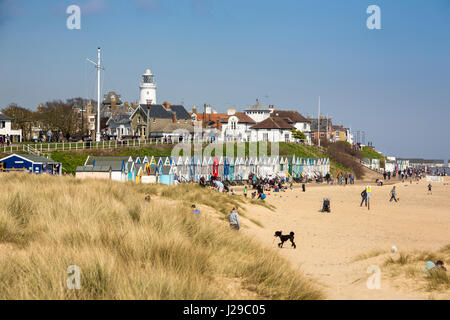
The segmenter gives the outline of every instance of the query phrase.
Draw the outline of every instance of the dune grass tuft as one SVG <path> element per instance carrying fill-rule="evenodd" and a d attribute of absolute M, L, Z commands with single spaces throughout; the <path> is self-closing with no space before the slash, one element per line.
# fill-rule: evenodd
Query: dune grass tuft
<path fill-rule="evenodd" d="M 445 298 L 450 298 L 450 282 L 449 271 L 445 272 L 446 271 L 432 269 L 427 271 L 425 269 L 425 265 L 427 261 L 437 262 L 435 261 L 440 260 L 448 267 L 450 263 L 450 246 L 448 245 L 436 251 L 428 251 L 418 250 L 407 253 L 400 253 L 397 258 L 391 257 L 387 258 L 384 264 L 388 272 L 394 279 L 400 276 L 404 276 L 408 279 L 412 280 L 411 285 L 416 290 L 424 290 L 430 292 L 436 292 L 440 294 Z"/>

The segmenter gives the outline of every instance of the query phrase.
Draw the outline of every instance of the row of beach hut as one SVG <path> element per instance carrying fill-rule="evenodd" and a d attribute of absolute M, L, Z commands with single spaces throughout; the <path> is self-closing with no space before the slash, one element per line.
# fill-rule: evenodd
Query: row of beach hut
<path fill-rule="evenodd" d="M 221 157 L 159 157 L 155 156 L 135 157 L 111 157 L 89 156 L 83 166 L 76 168 L 76 178 L 84 178 L 88 177 L 108 179 L 119 181 L 134 181 L 138 183 L 154 183 L 173 184 L 177 182 L 197 182 L 202 177 L 209 180 L 213 176 L 226 180 L 234 181 L 239 180 L 247 180 L 249 175 L 253 174 L 260 178 L 271 177 L 305 177 L 312 178 L 325 175 L 330 169 L 329 158 L 323 158 L 318 159 L 312 158 L 267 156 L 261 157 L 243 157 L 239 158 Z"/>

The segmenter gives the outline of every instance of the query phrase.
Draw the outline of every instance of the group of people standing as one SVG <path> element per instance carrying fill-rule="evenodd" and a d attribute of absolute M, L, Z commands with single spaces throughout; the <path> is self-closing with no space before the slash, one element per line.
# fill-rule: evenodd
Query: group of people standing
<path fill-rule="evenodd" d="M 11 144 L 11 139 L 9 135 L 5 135 L 7 136 L 0 136 L 0 144 L 3 146 L 5 143 L 7 147 L 8 146 Z"/>
<path fill-rule="evenodd" d="M 355 177 L 353 173 L 344 173 L 339 170 L 336 176 L 336 180 L 339 185 L 345 185 L 349 184 L 353 185 L 355 180 Z M 325 180 L 327 183 L 328 184 L 334 184 L 334 181 L 330 173 L 327 173 L 325 176 Z"/>

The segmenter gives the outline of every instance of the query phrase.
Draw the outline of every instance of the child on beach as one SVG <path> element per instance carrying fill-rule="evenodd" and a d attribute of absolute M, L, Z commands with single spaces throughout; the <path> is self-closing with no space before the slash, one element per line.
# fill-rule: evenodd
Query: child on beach
<path fill-rule="evenodd" d="M 244 197 L 248 198 L 247 197 L 247 186 L 244 186 L 244 191 L 243 189 Z"/>
<path fill-rule="evenodd" d="M 426 194 L 432 194 L 432 187 L 431 182 L 428 186 L 428 193 Z"/>
<path fill-rule="evenodd" d="M 396 193 L 395 186 L 394 186 L 390 193 L 391 195 L 391 197 L 389 201 L 391 202 L 393 199 L 396 203 L 397 202 L 396 195 Z"/>
<path fill-rule="evenodd" d="M 193 213 L 195 214 L 193 215 L 200 216 L 200 211 L 197 209 L 195 204 L 192 204 L 191 208 Z"/>
<path fill-rule="evenodd" d="M 238 214 L 237 209 L 235 206 L 229 216 L 229 220 L 231 229 L 236 230 L 236 231 L 240 229 L 239 217 Z"/>

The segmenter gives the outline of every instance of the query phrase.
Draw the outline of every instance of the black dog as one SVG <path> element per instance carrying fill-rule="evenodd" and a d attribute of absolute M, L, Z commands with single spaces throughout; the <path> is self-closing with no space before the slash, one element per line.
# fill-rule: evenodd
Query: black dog
<path fill-rule="evenodd" d="M 296 246 L 296 245 L 294 241 L 294 232 L 290 232 L 290 234 L 288 235 L 282 235 L 282 231 L 276 231 L 274 236 L 277 237 L 279 237 L 281 241 L 278 245 L 279 248 L 282 248 L 285 241 L 289 240 L 291 241 L 291 245 L 295 250 Z"/>

